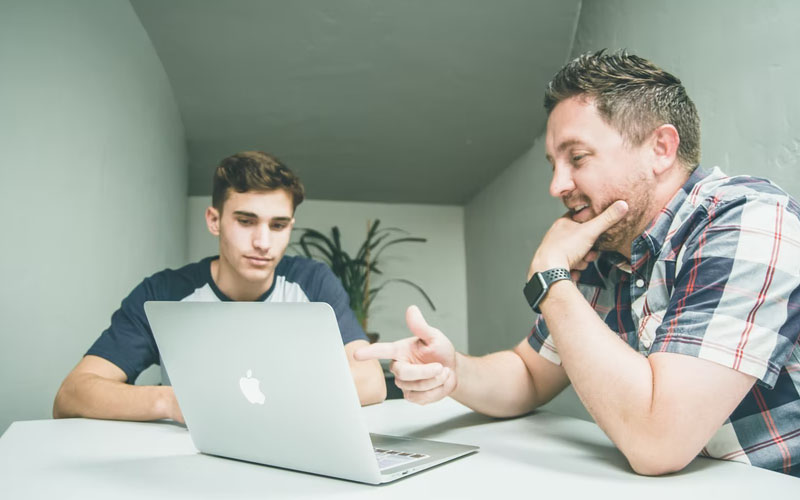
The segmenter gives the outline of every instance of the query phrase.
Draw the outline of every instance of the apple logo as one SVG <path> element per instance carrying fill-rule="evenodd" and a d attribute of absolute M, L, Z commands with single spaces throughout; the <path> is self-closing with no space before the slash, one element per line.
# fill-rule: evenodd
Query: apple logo
<path fill-rule="evenodd" d="M 260 389 L 260 381 L 252 376 L 252 370 L 248 369 L 245 377 L 240 378 L 239 384 L 241 391 L 250 403 L 263 405 L 265 402 L 265 396 Z"/>

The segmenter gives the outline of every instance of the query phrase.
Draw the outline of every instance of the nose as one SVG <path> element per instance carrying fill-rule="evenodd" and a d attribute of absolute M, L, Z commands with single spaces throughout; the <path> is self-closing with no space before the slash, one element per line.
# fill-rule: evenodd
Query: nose
<path fill-rule="evenodd" d="M 553 170 L 553 176 L 549 188 L 550 195 L 556 198 L 562 198 L 576 188 L 569 168 L 567 167 L 556 165 Z"/>
<path fill-rule="evenodd" d="M 268 251 L 271 245 L 271 232 L 270 228 L 268 224 L 260 224 L 257 228 L 253 235 L 253 247 L 261 251 Z"/>

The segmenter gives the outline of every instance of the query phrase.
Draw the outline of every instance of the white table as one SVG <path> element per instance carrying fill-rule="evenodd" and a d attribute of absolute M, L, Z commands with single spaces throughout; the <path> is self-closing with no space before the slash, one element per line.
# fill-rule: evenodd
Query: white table
<path fill-rule="evenodd" d="M 682 499 L 789 498 L 800 491 L 800 479 L 736 463 L 697 458 L 684 472 L 666 477 L 649 478 L 632 474 L 624 458 L 595 424 L 542 411 L 519 419 L 496 420 L 475 413 L 449 399 L 423 408 L 399 399 L 363 409 L 372 432 L 402 434 L 479 445 L 482 451 L 381 487 L 366 485 L 198 454 L 185 428 L 168 422 L 138 423 L 75 419 L 14 422 L 0 439 L 0 498 L 5 499 L 115 499 L 298 498 L 350 498 L 377 497 L 389 499 L 457 498 L 464 499 L 548 498 L 553 499 L 592 498 Z"/>

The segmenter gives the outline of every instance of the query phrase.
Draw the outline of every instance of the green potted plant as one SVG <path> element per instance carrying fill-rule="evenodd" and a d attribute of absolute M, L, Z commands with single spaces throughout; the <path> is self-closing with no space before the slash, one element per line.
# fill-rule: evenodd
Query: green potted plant
<path fill-rule="evenodd" d="M 425 238 L 409 236 L 407 232 L 398 228 L 379 228 L 380 222 L 377 218 L 374 222 L 368 221 L 366 238 L 358 250 L 355 256 L 351 257 L 342 247 L 339 226 L 332 227 L 330 237 L 316 230 L 308 228 L 298 228 L 299 238 L 292 246 L 307 257 L 323 261 L 330 266 L 333 272 L 341 281 L 350 298 L 350 305 L 360 323 L 372 342 L 377 341 L 377 334 L 368 332 L 368 320 L 370 308 L 378 294 L 390 283 L 401 283 L 412 287 L 420 293 L 434 311 L 435 307 L 430 298 L 420 286 L 407 279 L 397 278 L 387 279 L 375 286 L 370 282 L 373 275 L 382 275 L 381 264 L 381 256 L 388 247 L 403 243 L 418 243 L 427 242 Z"/>

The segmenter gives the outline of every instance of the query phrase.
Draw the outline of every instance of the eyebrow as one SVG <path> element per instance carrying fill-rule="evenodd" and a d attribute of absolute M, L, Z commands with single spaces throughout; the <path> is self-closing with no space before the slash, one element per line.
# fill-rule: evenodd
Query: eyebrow
<path fill-rule="evenodd" d="M 252 212 L 242 211 L 234 211 L 233 214 L 236 215 L 259 219 L 258 215 Z M 291 217 L 282 216 L 278 217 L 274 217 L 269 220 L 275 222 L 289 222 L 293 219 Z"/>

